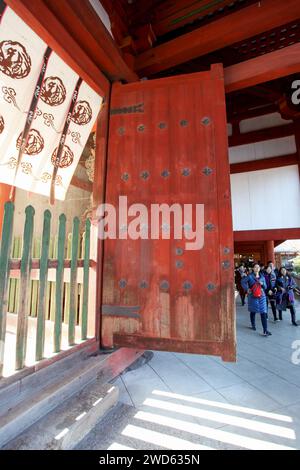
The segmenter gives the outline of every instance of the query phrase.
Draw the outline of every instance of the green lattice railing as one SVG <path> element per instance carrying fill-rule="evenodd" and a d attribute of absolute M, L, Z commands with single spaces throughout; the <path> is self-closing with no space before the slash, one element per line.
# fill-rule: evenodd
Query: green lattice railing
<path fill-rule="evenodd" d="M 42 239 L 33 239 L 34 215 L 34 207 L 28 206 L 25 211 L 25 221 L 23 238 L 13 238 L 14 203 L 8 201 L 5 206 L 0 253 L 0 378 L 2 374 L 4 357 L 7 316 L 8 311 L 17 315 L 16 344 L 16 359 L 15 366 L 16 370 L 22 369 L 25 365 L 27 341 L 28 317 L 36 317 L 36 341 L 35 360 L 39 361 L 44 358 L 45 340 L 45 322 L 50 319 L 53 323 L 53 352 L 59 352 L 61 348 L 62 334 L 62 324 L 66 323 L 68 327 L 68 343 L 71 347 L 75 342 L 75 325 L 80 326 L 82 340 L 87 339 L 89 279 L 90 261 L 90 219 L 86 220 L 85 231 L 82 237 L 79 232 L 79 220 L 77 216 L 73 220 L 73 231 L 66 238 L 66 216 L 62 213 L 59 218 L 58 235 L 51 238 L 51 213 L 47 209 L 44 214 Z M 78 281 L 78 269 L 81 271 L 80 285 Z"/>

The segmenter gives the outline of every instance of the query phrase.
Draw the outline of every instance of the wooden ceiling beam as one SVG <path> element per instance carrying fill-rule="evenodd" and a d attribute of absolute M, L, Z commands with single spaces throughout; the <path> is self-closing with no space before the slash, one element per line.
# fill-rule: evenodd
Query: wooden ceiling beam
<path fill-rule="evenodd" d="M 229 137 L 229 147 L 232 147 L 265 141 L 275 139 L 292 136 L 295 132 L 295 128 L 293 123 L 289 123 L 291 124 L 286 124 L 281 126 L 277 126 L 270 128 L 262 129 L 249 132 L 245 133 L 236 134 Z"/>
<path fill-rule="evenodd" d="M 152 25 L 154 31 L 157 36 L 161 36 L 167 33 L 199 19 L 199 17 L 204 17 L 217 11 L 221 8 L 225 9 L 228 5 L 232 4 L 232 0 L 218 0 L 213 2 L 210 0 L 204 0 L 196 2 L 178 0 L 177 2 L 165 2 L 161 7 L 156 8 Z"/>
<path fill-rule="evenodd" d="M 101 70 L 111 81 L 120 80 L 125 80 L 128 82 L 135 81 L 139 78 L 129 67 L 126 63 L 117 45 L 88 0 L 43 0 L 43 1 L 64 26 L 82 47 Z"/>
<path fill-rule="evenodd" d="M 276 157 L 262 159 L 232 164 L 230 164 L 230 174 L 240 173 L 254 171 L 276 168 L 293 165 L 298 165 L 298 159 L 296 154 L 290 154 L 292 155 L 287 155 Z"/>
<path fill-rule="evenodd" d="M 241 63 L 240 63 L 224 68 L 225 88 L 226 93 L 228 93 L 254 86 L 256 85 L 300 72 L 300 43 L 295 44 Z"/>
<path fill-rule="evenodd" d="M 278 105 L 274 104 L 269 104 L 269 105 L 257 107 L 258 108 L 246 109 L 248 108 L 240 109 L 236 109 L 232 111 L 230 111 L 230 106 L 227 105 L 227 110 L 228 110 L 229 107 L 229 111 L 227 111 L 227 121 L 230 123 L 237 122 L 248 119 L 263 116 L 274 113 L 279 112 L 279 110 Z"/>
<path fill-rule="evenodd" d="M 167 42 L 141 54 L 136 58 L 135 67 L 136 72 L 141 76 L 148 76 L 161 71 L 231 45 L 240 41 L 244 40 L 295 20 L 300 17 L 300 4 L 299 0 L 266 0 L 256 3 L 208 24 L 193 31 Z"/>

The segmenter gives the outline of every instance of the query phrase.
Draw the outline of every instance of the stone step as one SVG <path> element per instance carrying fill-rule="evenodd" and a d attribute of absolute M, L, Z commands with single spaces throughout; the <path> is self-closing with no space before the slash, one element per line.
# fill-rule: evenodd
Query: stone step
<path fill-rule="evenodd" d="M 77 354 L 59 361 L 32 374 L 25 376 L 16 382 L 0 386 L 0 448 L 20 434 L 55 408 L 81 390 L 87 385 L 98 379 L 101 384 L 107 384 L 140 356 L 143 352 L 127 348 L 121 348 L 114 352 L 106 354 L 97 352 L 91 355 Z"/>
<path fill-rule="evenodd" d="M 71 378 L 78 373 L 79 367 L 83 371 L 88 363 L 93 354 L 88 349 L 77 351 L 33 373 L 30 368 L 26 367 L 15 376 L 0 379 L 0 417 L 8 413 L 9 410 L 15 408 L 18 404 L 23 403 L 28 399 L 32 399 L 52 384 L 58 383 L 58 385 L 66 379 Z"/>
<path fill-rule="evenodd" d="M 100 379 L 96 379 L 70 398 L 66 400 L 3 447 L 6 450 L 63 450 L 72 449 L 93 429 L 96 424 L 118 401 L 119 391 L 117 387 L 111 384 L 103 384 Z"/>
<path fill-rule="evenodd" d="M 83 361 L 79 361 L 76 367 L 72 367 L 68 370 L 64 370 L 44 388 L 40 389 L 40 381 L 41 377 L 31 377 L 32 382 L 25 388 L 24 392 L 19 392 L 23 401 L 19 401 L 20 397 L 16 397 L 18 402 L 10 400 L 7 408 L 7 412 L 0 417 L 0 448 L 28 427 L 80 390 L 92 381 L 96 379 L 98 373 L 103 367 L 103 358 L 99 356 L 89 358 Z M 37 387 L 37 392 L 34 387 L 35 382 Z"/>

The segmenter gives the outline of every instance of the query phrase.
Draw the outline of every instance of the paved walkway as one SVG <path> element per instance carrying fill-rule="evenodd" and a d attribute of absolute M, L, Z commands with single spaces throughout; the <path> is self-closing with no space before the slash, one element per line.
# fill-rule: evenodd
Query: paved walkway
<path fill-rule="evenodd" d="M 247 307 L 241 307 L 238 299 L 237 307 L 238 362 L 234 364 L 226 363 L 215 357 L 161 352 L 154 352 L 151 360 L 135 370 L 126 372 L 114 382 L 120 389 L 120 401 L 116 408 L 101 421 L 79 446 L 83 449 L 281 449 L 287 448 L 300 449 L 300 364 L 292 364 L 292 353 L 300 363 L 300 325 L 297 329 L 291 325 L 289 312 L 284 313 L 284 320 L 279 323 L 269 322 L 269 328 L 273 335 L 267 338 L 261 335 L 260 319 L 257 318 L 257 332 L 250 331 Z M 297 317 L 300 324 L 300 302 L 297 306 Z M 294 340 L 298 340 L 297 350 L 292 348 Z"/>

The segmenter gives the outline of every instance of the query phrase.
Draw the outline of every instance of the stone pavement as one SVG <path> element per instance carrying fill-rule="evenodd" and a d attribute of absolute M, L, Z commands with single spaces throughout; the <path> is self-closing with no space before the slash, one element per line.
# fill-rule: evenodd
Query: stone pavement
<path fill-rule="evenodd" d="M 285 313 L 282 322 L 274 323 L 270 312 L 269 328 L 273 335 L 269 337 L 262 337 L 260 319 L 257 317 L 257 332 L 249 330 L 249 317 L 246 306 L 242 308 L 237 298 L 237 323 L 238 359 L 236 364 L 226 363 L 215 357 L 162 352 L 154 352 L 152 358 L 140 367 L 124 373 L 113 383 L 120 387 L 120 399 L 118 404 L 87 436 L 78 447 L 82 449 L 234 449 L 300 449 L 300 326 L 296 328 L 291 325 L 289 310 Z M 297 317 L 300 324 L 300 302 L 297 302 Z M 296 360 L 299 364 L 293 363 L 292 354 Z"/>

